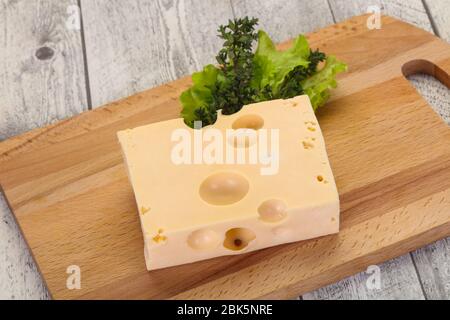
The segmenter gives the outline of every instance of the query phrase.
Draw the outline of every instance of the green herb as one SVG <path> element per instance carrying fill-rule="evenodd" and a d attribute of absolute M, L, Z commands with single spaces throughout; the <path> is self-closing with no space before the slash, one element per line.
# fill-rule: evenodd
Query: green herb
<path fill-rule="evenodd" d="M 338 61 L 332 56 L 327 56 L 318 50 L 312 51 L 309 46 L 306 38 L 301 35 L 296 38 L 292 47 L 284 51 L 278 51 L 269 36 L 264 31 L 254 32 L 258 20 L 246 17 L 242 19 L 229 20 L 228 25 L 219 27 L 219 37 L 224 40 L 223 47 L 219 52 L 216 58 L 219 66 L 207 65 L 202 71 L 193 74 L 193 86 L 184 92 L 180 98 L 183 106 L 182 115 L 187 125 L 194 127 L 194 121 L 202 121 L 203 126 L 214 123 L 217 118 L 217 113 L 219 109 L 224 114 L 232 114 L 239 111 L 245 104 L 275 99 L 285 99 L 304 94 L 309 96 L 314 110 L 325 104 L 330 95 L 330 89 L 336 87 L 337 83 L 335 79 L 337 74 L 346 70 L 346 65 Z M 259 42 L 255 54 L 251 49 L 256 38 Z M 325 66 L 319 70 L 319 64 L 325 61 Z"/>
<path fill-rule="evenodd" d="M 281 85 L 280 90 L 280 98 L 287 99 L 292 98 L 296 96 L 304 94 L 304 90 L 301 84 L 303 81 L 317 72 L 318 64 L 326 60 L 326 55 L 320 51 L 316 50 L 317 51 L 311 51 L 309 57 L 308 56 L 309 63 L 308 67 L 299 66 L 294 68 L 286 77 Z"/>
<path fill-rule="evenodd" d="M 246 18 L 233 20 L 226 26 L 219 26 L 219 37 L 224 40 L 223 46 L 216 58 L 220 66 L 221 76 L 216 84 L 215 90 L 213 92 L 215 110 L 221 109 L 223 114 L 232 114 L 239 111 L 244 104 L 251 103 L 256 92 L 250 85 L 253 75 L 253 59 L 252 44 L 258 38 L 255 29 L 258 20 Z"/>

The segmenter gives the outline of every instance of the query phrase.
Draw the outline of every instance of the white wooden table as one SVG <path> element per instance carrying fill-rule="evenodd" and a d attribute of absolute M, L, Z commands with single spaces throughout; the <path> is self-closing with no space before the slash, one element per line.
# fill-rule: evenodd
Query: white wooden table
<path fill-rule="evenodd" d="M 42 126 L 180 77 L 200 69 L 202 65 L 212 62 L 220 44 L 215 31 L 218 25 L 230 18 L 248 15 L 260 18 L 260 27 L 268 31 L 277 42 L 366 12 L 370 5 L 378 5 L 383 12 L 416 25 L 450 41 L 450 0 L 285 0 L 281 1 L 259 0 L 74 0 L 0 0 L 0 141 L 34 128 Z M 367 288 L 368 273 L 359 274 L 301 297 L 307 299 L 450 299 L 450 238 L 380 265 L 381 289 Z M 1 195 L 0 198 L 0 299 L 45 299 L 49 296 L 17 226 Z M 450 91 L 432 77 L 414 76 L 411 81 L 450 125 Z"/>

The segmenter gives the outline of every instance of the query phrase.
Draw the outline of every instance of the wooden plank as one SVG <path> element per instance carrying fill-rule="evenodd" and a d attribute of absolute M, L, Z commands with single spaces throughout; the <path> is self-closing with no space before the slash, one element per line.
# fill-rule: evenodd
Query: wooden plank
<path fill-rule="evenodd" d="M 14 1 L 0 0 L 0 141 L 28 130 L 49 124 L 78 113 L 87 109 L 86 92 L 80 31 L 68 29 L 66 25 L 69 6 L 76 4 L 75 0 L 52 1 L 48 0 L 22 0 Z M 0 298 L 47 298 L 48 294 L 27 247 L 2 195 L 0 195 Z M 28 134 L 26 139 L 21 141 L 23 147 L 29 139 L 38 139 L 39 135 L 38 130 Z M 15 148 L 20 148 L 19 143 Z"/>
<path fill-rule="evenodd" d="M 217 27 L 233 17 L 232 9 L 228 1 L 217 0 L 207 1 L 183 0 L 170 1 L 136 0 L 127 1 L 117 0 L 81 0 L 83 17 L 92 103 L 94 107 L 116 100 L 187 75 L 202 68 L 204 64 L 215 62 L 214 58 L 221 45 L 221 41 L 216 36 Z"/>
<path fill-rule="evenodd" d="M 436 243 L 416 251 L 413 255 L 423 286 L 425 293 L 429 299 L 435 299 L 450 300 L 450 241 L 448 237 L 447 239 Z M 409 78 L 411 79 L 421 94 L 450 126 L 450 90 L 432 77 L 414 76 Z M 448 0 L 424 0 L 425 7 L 432 18 L 433 28 L 438 35 L 450 43 L 450 11 L 448 10 L 449 4 Z"/>
<path fill-rule="evenodd" d="M 339 299 L 364 299 L 368 297 L 372 299 L 397 299 L 403 290 L 405 297 L 411 293 L 416 299 L 422 295 L 421 284 L 410 256 L 407 255 L 396 260 L 387 262 L 379 267 L 382 269 L 386 283 L 395 283 L 399 286 L 398 290 L 369 291 L 366 286 L 364 278 L 359 275 L 328 287 L 323 288 L 305 296 L 310 299 L 320 299 L 336 297 L 339 291 Z M 420 0 L 408 1 L 374 1 L 368 2 L 364 0 L 329 0 L 334 19 L 338 22 L 352 16 L 367 13 L 369 6 L 379 6 L 381 12 L 395 17 L 429 31 L 433 31 L 424 6 Z M 390 267 L 394 265 L 397 269 Z"/>
<path fill-rule="evenodd" d="M 412 253 L 413 259 L 417 268 L 424 292 L 428 299 L 450 300 L 450 238 L 448 238 L 418 250 Z M 439 81 L 433 77 L 426 75 L 414 75 L 409 77 L 409 79 L 419 92 L 448 125 L 450 125 L 450 90 Z"/>
<path fill-rule="evenodd" d="M 427 10 L 430 17 L 431 15 L 434 29 L 437 34 L 442 38 L 450 42 L 450 14 L 449 12 L 450 4 L 448 0 L 424 0 L 425 7 Z"/>
<path fill-rule="evenodd" d="M 317 29 L 324 27 L 333 23 L 333 19 L 326 0 L 308 1 L 288 0 L 280 2 L 266 0 L 262 1 L 258 0 L 231 0 L 234 12 L 237 17 L 250 16 L 259 18 L 259 27 L 269 33 L 271 37 L 277 42 L 281 42 L 295 37 L 299 34 L 311 32 Z"/>
<path fill-rule="evenodd" d="M 368 8 L 372 6 L 378 6 L 381 10 L 382 13 L 392 16 L 401 20 L 412 24 L 418 27 L 431 32 L 432 29 L 429 18 L 421 0 L 413 0 L 409 1 L 397 0 L 391 0 L 387 1 L 381 0 L 375 0 L 371 1 L 363 0 L 330 0 L 329 3 L 334 16 L 337 22 L 338 22 L 353 16 L 367 13 Z"/>
<path fill-rule="evenodd" d="M 2 193 L 0 196 L 0 300 L 19 299 L 48 299 L 49 295 L 44 283 L 33 259 L 16 222 L 6 203 Z"/>
<path fill-rule="evenodd" d="M 382 6 L 385 4 L 383 8 L 386 13 L 400 18 L 411 23 L 421 27 L 431 32 L 433 31 L 432 24 L 434 24 L 435 28 L 445 39 L 449 40 L 449 34 L 447 32 L 450 17 L 444 7 L 448 6 L 448 1 L 425 1 L 426 7 L 418 1 L 408 2 L 409 3 L 395 1 L 383 2 L 379 1 L 378 5 Z M 420 279 L 424 288 L 427 297 L 434 298 L 448 299 L 444 291 L 436 289 L 442 287 L 442 283 L 448 283 L 450 278 L 446 270 L 446 264 L 442 264 L 442 258 L 437 261 L 430 262 L 422 257 L 446 257 L 447 241 L 433 245 L 434 250 L 440 250 L 441 254 L 430 255 L 428 247 L 413 254 L 413 257 L 416 261 Z M 449 90 L 433 78 L 429 76 L 411 76 L 410 79 L 419 91 L 443 118 L 448 124 L 450 121 Z M 335 17 L 339 20 L 347 16 L 364 12 L 368 7 L 367 2 L 361 1 L 341 1 L 330 1 Z M 422 265 L 427 262 L 431 263 L 437 268 L 435 273 L 424 272 L 431 269 L 431 265 Z M 409 281 L 405 278 L 405 292 L 409 291 Z M 425 16 L 427 12 L 426 8 L 434 19 L 432 20 Z M 443 271 L 438 268 L 443 265 Z M 377 4 L 376 1 L 369 4 Z"/>
<path fill-rule="evenodd" d="M 449 213 L 450 171 L 450 131 L 404 78 L 400 67 L 414 59 L 425 58 L 450 71 L 449 46 L 423 31 L 389 18 L 376 38 L 365 27 L 366 17 L 360 17 L 309 35 L 313 48 L 326 45 L 327 51 L 349 63 L 349 72 L 342 76 L 329 104 L 317 115 L 326 138 L 330 157 L 342 199 L 342 229 L 339 235 L 259 251 L 251 254 L 216 259 L 149 273 L 145 269 L 142 253 L 142 237 L 132 193 L 127 179 L 115 133 L 121 129 L 177 117 L 180 107 L 177 96 L 189 83 L 189 79 L 182 79 L 98 109 L 64 123 L 64 131 L 72 138 L 15 156 L 4 156 L 0 145 L 0 181 L 18 218 L 54 296 L 58 298 L 75 298 L 123 297 L 127 298 L 198 297 L 228 298 L 287 297 L 298 292 L 305 292 L 365 269 L 368 264 L 375 264 L 446 236 L 450 231 Z M 66 275 L 63 269 L 68 264 L 79 264 L 83 271 L 83 285 L 81 291 L 69 291 L 65 286 Z M 421 63 L 408 67 L 409 71 L 427 66 Z M 40 141 L 52 136 L 51 131 L 42 133 Z M 396 41 L 384 42 L 383 32 Z M 356 56 L 354 48 L 367 48 Z M 102 119 L 97 128 L 91 125 Z"/>
<path fill-rule="evenodd" d="M 67 7 L 77 2 L 69 0 L 55 2 L 51 1 L 10 1 L 2 0 L 0 43 L 1 48 L 0 53 L 0 140 L 49 124 L 76 114 L 87 109 L 86 102 L 86 90 L 84 78 L 83 58 L 79 31 L 66 29 Z"/>
<path fill-rule="evenodd" d="M 349 278 L 339 281 L 339 282 L 308 294 L 303 295 L 303 300 L 372 300 L 376 299 L 383 300 L 421 300 L 425 299 L 423 292 L 419 284 L 419 280 L 410 255 L 404 255 L 400 257 L 379 265 L 380 287 L 373 286 L 371 279 L 376 276 L 372 270 L 367 270 Z"/>
<path fill-rule="evenodd" d="M 450 264 L 449 251 L 450 253 L 449 239 L 446 239 L 412 253 L 412 257 L 414 261 L 427 299 L 435 299 L 450 300 Z M 450 90 L 433 77 L 426 75 L 414 75 L 409 77 L 409 79 L 419 92 L 428 102 L 439 115 L 450 125 Z M 423 0 L 424 7 L 430 19 L 430 29 L 442 38 L 450 42 L 450 12 L 448 8 L 450 4 L 448 0 Z"/>
<path fill-rule="evenodd" d="M 440 241 L 426 247 L 413 252 L 413 257 L 419 273 L 427 299 L 438 300 L 450 300 L 450 238 Z"/>
<path fill-rule="evenodd" d="M 444 85 L 433 77 L 426 75 L 414 75 L 409 77 L 409 79 L 420 93 L 429 103 L 438 114 L 450 125 L 450 90 Z M 433 29 L 440 37 L 450 43 L 450 12 L 448 8 L 450 4 L 448 0 L 434 0 L 432 1 L 424 0 L 425 7 L 431 19 Z"/>

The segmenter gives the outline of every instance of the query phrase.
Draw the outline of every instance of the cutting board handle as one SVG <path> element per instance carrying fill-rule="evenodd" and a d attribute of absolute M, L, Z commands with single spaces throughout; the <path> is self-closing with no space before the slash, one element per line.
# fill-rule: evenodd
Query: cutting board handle
<path fill-rule="evenodd" d="M 413 60 L 406 63 L 402 66 L 402 71 L 405 77 L 407 77 L 414 74 L 421 73 L 427 74 L 434 77 L 440 81 L 450 89 L 450 61 L 437 65 L 430 61 L 423 59 L 416 59 L 418 60 Z"/>

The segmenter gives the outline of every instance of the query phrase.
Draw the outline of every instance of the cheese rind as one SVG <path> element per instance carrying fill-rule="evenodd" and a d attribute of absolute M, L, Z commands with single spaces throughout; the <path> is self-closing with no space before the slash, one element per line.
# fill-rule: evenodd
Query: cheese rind
<path fill-rule="evenodd" d="M 238 113 L 229 116 L 219 115 L 217 122 L 212 126 L 197 130 L 188 128 L 180 118 L 118 132 L 120 142 L 139 211 L 144 238 L 147 269 L 152 270 L 227 255 L 238 254 L 285 243 L 308 239 L 339 232 L 339 198 L 319 125 L 307 96 L 300 96 L 289 100 L 277 100 L 244 106 Z M 258 139 L 263 129 L 278 129 L 279 166 L 274 175 L 263 175 L 261 169 L 267 168 L 268 163 L 220 164 L 178 164 L 174 162 L 173 151 L 176 144 L 172 139 L 175 129 L 185 129 L 193 143 L 200 130 L 205 136 L 211 128 L 217 129 L 226 137 L 226 129 L 255 128 Z M 234 149 L 242 148 L 247 151 L 253 147 L 259 147 L 260 140 L 248 139 L 243 146 L 223 138 L 224 149 L 228 143 Z M 201 141 L 202 147 L 206 147 L 209 142 Z"/>

